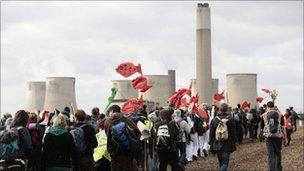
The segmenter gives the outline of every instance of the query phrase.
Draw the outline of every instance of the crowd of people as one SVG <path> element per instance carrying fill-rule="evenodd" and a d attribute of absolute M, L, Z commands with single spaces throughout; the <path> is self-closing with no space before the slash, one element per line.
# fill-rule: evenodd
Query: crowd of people
<path fill-rule="evenodd" d="M 175 109 L 173 105 L 166 108 L 157 108 L 150 112 L 145 104 L 132 114 L 124 114 L 118 105 L 111 105 L 105 114 L 101 113 L 97 107 L 93 108 L 90 115 L 81 110 L 71 111 L 68 106 L 62 111 L 44 111 L 36 113 L 31 113 L 24 110 L 17 111 L 14 115 L 6 114 L 1 118 L 0 129 L 0 170 L 7 170 L 58 171 L 91 171 L 96 170 L 129 171 L 146 170 L 153 171 L 157 170 L 165 171 L 169 165 L 172 171 L 180 171 L 185 170 L 185 166 L 189 163 L 212 154 L 217 155 L 220 170 L 227 170 L 230 156 L 236 149 L 237 145 L 243 143 L 243 138 L 247 137 L 252 141 L 265 141 L 267 150 L 269 170 L 282 170 L 281 159 L 282 142 L 286 146 L 290 145 L 292 133 L 297 130 L 296 120 L 298 116 L 291 106 L 282 114 L 276 107 L 272 101 L 257 109 L 242 109 L 240 104 L 234 109 L 224 103 L 211 106 L 205 105 L 201 106 L 208 116 L 203 118 L 197 113 L 191 113 L 185 109 Z"/>

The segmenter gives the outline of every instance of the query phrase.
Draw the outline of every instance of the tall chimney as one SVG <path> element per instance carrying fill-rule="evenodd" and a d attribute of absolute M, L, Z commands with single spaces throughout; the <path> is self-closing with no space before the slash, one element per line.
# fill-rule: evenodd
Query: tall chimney
<path fill-rule="evenodd" d="M 45 96 L 46 88 L 45 82 L 34 82 L 30 81 L 32 82 L 27 82 L 26 99 L 26 110 L 30 112 L 33 112 L 42 111 L 44 107 Z"/>
<path fill-rule="evenodd" d="M 50 77 L 46 78 L 46 94 L 45 99 L 44 110 L 51 111 L 53 113 L 54 109 L 59 109 L 57 110 L 61 111 L 66 107 L 71 107 L 71 103 L 75 110 L 77 109 L 75 91 L 75 78 L 71 77 Z"/>
<path fill-rule="evenodd" d="M 200 103 L 206 103 L 211 104 L 212 102 L 212 71 L 211 48 L 211 31 L 210 14 L 210 10 L 208 2 L 203 4 L 199 3 L 197 9 L 197 17 L 196 40 L 196 71 L 197 91 L 199 94 L 200 99 Z"/>
<path fill-rule="evenodd" d="M 175 91 L 176 87 L 176 82 L 175 78 L 176 80 L 175 70 L 168 70 L 168 75 L 169 79 L 168 77 L 169 81 L 169 93 L 170 97 Z"/>

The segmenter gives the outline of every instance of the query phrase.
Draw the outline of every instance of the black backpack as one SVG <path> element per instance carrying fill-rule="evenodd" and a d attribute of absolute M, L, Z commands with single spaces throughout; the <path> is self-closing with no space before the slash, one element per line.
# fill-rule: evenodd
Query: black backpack
<path fill-rule="evenodd" d="M 275 133 L 278 132 L 279 124 L 279 115 L 278 113 L 274 111 L 271 111 L 267 113 L 267 120 L 269 128 L 269 132 L 271 133 Z"/>
<path fill-rule="evenodd" d="M 171 150 L 172 149 L 172 145 L 171 138 L 169 132 L 169 128 L 167 124 L 162 124 L 164 125 L 159 126 L 157 133 L 155 147 L 157 151 L 162 152 L 167 152 Z"/>

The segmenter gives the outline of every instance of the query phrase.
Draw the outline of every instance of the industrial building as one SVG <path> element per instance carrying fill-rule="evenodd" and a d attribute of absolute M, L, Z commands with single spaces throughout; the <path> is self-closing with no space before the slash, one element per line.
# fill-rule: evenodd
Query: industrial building
<path fill-rule="evenodd" d="M 226 98 L 227 102 L 229 106 L 235 107 L 238 105 L 236 104 L 241 104 L 242 102 L 247 101 L 251 103 L 251 108 L 253 108 L 258 104 L 255 100 L 257 96 L 257 74 L 247 73 L 237 73 L 233 74 L 227 74 L 226 77 L 226 91 L 227 89 Z"/>
<path fill-rule="evenodd" d="M 44 110 L 51 111 L 55 111 L 53 110 L 57 109 L 61 112 L 65 107 L 69 107 L 72 105 L 75 110 L 77 109 L 76 99 L 75 90 L 75 78 L 73 77 L 47 77 L 46 80 L 46 93 L 45 97 Z"/>
<path fill-rule="evenodd" d="M 26 87 L 26 105 L 25 109 L 30 112 L 33 112 L 42 111 L 44 107 L 45 97 L 46 87 L 45 82 L 35 82 L 31 81 L 33 82 L 27 82 Z"/>

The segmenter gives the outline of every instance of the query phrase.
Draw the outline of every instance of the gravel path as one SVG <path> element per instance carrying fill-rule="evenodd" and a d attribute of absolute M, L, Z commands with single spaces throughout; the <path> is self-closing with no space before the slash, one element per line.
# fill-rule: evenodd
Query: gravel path
<path fill-rule="evenodd" d="M 260 171 L 267 170 L 267 161 L 266 146 L 264 142 L 249 142 L 248 139 L 245 139 L 243 144 L 237 146 L 237 151 L 231 154 L 228 171 L 242 171 L 255 170 Z M 303 171 L 304 169 L 304 127 L 298 129 L 298 131 L 292 134 L 292 138 L 291 145 L 287 147 L 283 147 L 282 153 L 283 171 L 295 171 L 299 170 Z M 187 165 L 186 169 L 187 171 L 218 170 L 218 164 L 217 157 L 211 154 L 206 158 L 199 158 L 198 160 L 191 163 Z"/>

